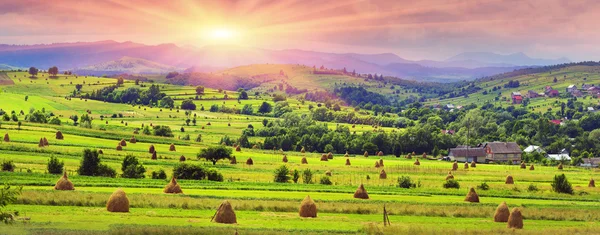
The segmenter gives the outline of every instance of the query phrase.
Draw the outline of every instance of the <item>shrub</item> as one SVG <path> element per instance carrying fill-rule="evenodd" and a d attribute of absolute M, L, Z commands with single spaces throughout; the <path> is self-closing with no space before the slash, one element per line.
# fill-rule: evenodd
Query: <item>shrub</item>
<path fill-rule="evenodd" d="M 13 172 L 15 168 L 15 163 L 14 165 L 13 161 L 3 161 L 2 166 L 2 171 L 6 171 Z"/>
<path fill-rule="evenodd" d="M 289 172 L 290 174 L 289 170 L 286 165 L 283 165 L 281 166 L 275 170 L 274 175 L 274 182 L 281 183 L 287 183 L 290 179 Z"/>
<path fill-rule="evenodd" d="M 89 149 L 84 149 L 83 153 L 83 157 L 78 172 L 79 175 L 96 176 L 116 177 L 116 171 L 109 167 L 100 163 L 100 159 L 98 155 L 98 151 Z"/>
<path fill-rule="evenodd" d="M 206 171 L 207 178 L 208 180 L 213 181 L 217 181 L 221 182 L 224 181 L 224 178 L 222 174 L 220 173 L 215 169 L 211 168 L 212 169 L 208 169 L 207 173 Z"/>
<path fill-rule="evenodd" d="M 110 177 L 112 178 L 116 177 L 117 174 L 115 170 L 106 165 L 102 164 L 98 166 L 98 170 L 96 176 Z"/>
<path fill-rule="evenodd" d="M 195 140 L 195 142 L 202 142 L 202 134 L 198 134 Z"/>
<path fill-rule="evenodd" d="M 193 101 L 192 99 L 190 99 L 182 101 L 181 105 L 181 109 L 188 110 L 196 110 L 196 106 Z"/>
<path fill-rule="evenodd" d="M 398 178 L 398 187 L 403 188 L 407 188 L 405 189 L 411 188 L 415 188 L 418 186 L 414 183 L 412 183 L 411 178 L 408 176 L 402 176 Z"/>
<path fill-rule="evenodd" d="M 307 169 L 303 171 L 303 183 L 306 184 L 311 184 L 313 183 L 312 180 L 313 173 L 312 172 L 310 169 Z"/>
<path fill-rule="evenodd" d="M 191 135 L 187 134 L 183 136 L 182 135 L 181 140 L 190 140 L 190 136 Z"/>
<path fill-rule="evenodd" d="M 61 120 L 57 117 L 52 118 L 49 122 L 49 124 L 57 125 L 61 125 Z"/>
<path fill-rule="evenodd" d="M 482 190 L 489 190 L 490 187 L 489 186 L 486 182 L 484 182 L 478 186 L 477 185 L 477 189 Z"/>
<path fill-rule="evenodd" d="M 122 177 L 125 178 L 145 178 L 144 174 L 146 170 L 143 165 L 141 165 L 136 157 L 132 155 L 127 155 L 124 159 L 122 163 L 122 167 L 121 169 L 123 172 Z"/>
<path fill-rule="evenodd" d="M 5 184 L 4 186 L 0 188 L 0 195 L 2 195 L 0 198 L 0 223 L 3 223 L 8 224 L 14 222 L 15 217 L 19 215 L 18 211 L 3 211 L 2 208 L 7 206 L 9 204 L 16 202 L 18 199 L 19 195 L 21 195 L 22 187 L 18 187 L 13 189 L 12 190 L 10 185 Z"/>
<path fill-rule="evenodd" d="M 48 161 L 47 168 L 47 169 L 50 174 L 61 174 L 63 173 L 64 161 L 59 161 L 57 157 L 53 156 L 52 155 Z"/>
<path fill-rule="evenodd" d="M 327 185 L 331 185 L 332 183 L 329 177 L 327 176 L 323 176 L 320 180 L 320 184 Z"/>
<path fill-rule="evenodd" d="M 292 171 L 292 179 L 294 183 L 297 183 L 300 177 L 300 175 L 299 171 L 295 169 L 295 170 Z"/>
<path fill-rule="evenodd" d="M 530 184 L 527 189 L 527 191 L 531 192 L 535 192 L 539 190 L 536 185 L 532 184 Z"/>
<path fill-rule="evenodd" d="M 555 175 L 554 180 L 552 184 L 552 187 L 555 192 L 560 193 L 573 194 L 573 191 L 572 186 L 568 181 L 565 175 L 563 174 L 559 175 Z"/>
<path fill-rule="evenodd" d="M 458 189 L 460 188 L 460 184 L 456 180 L 450 179 L 451 180 L 447 180 L 443 185 L 444 188 L 454 188 Z"/>
<path fill-rule="evenodd" d="M 153 127 L 153 135 L 158 136 L 169 137 L 173 137 L 173 136 L 170 126 L 158 125 Z"/>
<path fill-rule="evenodd" d="M 207 170 L 201 166 L 184 163 L 177 165 L 173 170 L 173 176 L 179 179 L 189 179 L 200 180 L 207 179 L 213 181 L 223 181 L 224 178 L 223 175 L 214 169 L 209 169 Z"/>
<path fill-rule="evenodd" d="M 158 169 L 160 170 L 154 171 L 152 173 L 152 179 L 166 179 L 167 177 L 167 176 L 164 170 L 162 169 Z"/>

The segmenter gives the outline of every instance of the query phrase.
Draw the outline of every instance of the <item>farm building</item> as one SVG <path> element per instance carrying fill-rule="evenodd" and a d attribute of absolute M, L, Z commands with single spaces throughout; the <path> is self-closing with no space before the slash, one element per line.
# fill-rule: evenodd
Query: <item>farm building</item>
<path fill-rule="evenodd" d="M 578 90 L 576 85 L 570 85 L 566 88 L 566 92 L 569 93 L 571 93 L 576 90 Z"/>
<path fill-rule="evenodd" d="M 600 163 L 600 157 L 596 158 L 586 158 L 582 159 L 583 161 L 583 163 L 579 165 L 581 166 L 584 167 L 592 167 L 596 168 L 599 167 Z"/>
<path fill-rule="evenodd" d="M 557 154 L 547 154 L 546 157 L 548 159 L 557 161 L 562 160 L 566 160 L 570 161 L 571 159 L 571 158 L 568 153 L 559 153 Z"/>
<path fill-rule="evenodd" d="M 542 94 L 541 94 L 535 91 L 531 90 L 529 90 L 528 93 L 528 97 L 531 98 L 536 98 L 544 95 Z"/>
<path fill-rule="evenodd" d="M 560 95 L 560 94 L 558 90 L 551 89 L 553 90 L 551 90 L 545 94 L 549 97 L 556 97 Z"/>
<path fill-rule="evenodd" d="M 486 158 L 486 162 L 492 161 L 497 162 L 511 162 L 514 164 L 520 164 L 521 160 L 522 151 L 519 146 L 516 142 L 488 142 L 481 145 L 487 154 Z"/>
<path fill-rule="evenodd" d="M 575 97 L 582 97 L 583 95 L 583 93 L 579 90 L 575 89 L 577 90 L 574 90 L 570 93 Z"/>
<path fill-rule="evenodd" d="M 479 147 L 467 148 L 463 146 L 458 146 L 460 147 L 448 149 L 450 150 L 449 151 L 448 157 L 457 161 L 462 162 L 473 162 L 471 161 L 480 162 L 485 162 L 486 154 L 485 150 L 483 148 Z"/>
<path fill-rule="evenodd" d="M 521 104 L 523 100 L 523 98 L 520 92 L 512 92 L 511 95 L 512 103 L 515 104 Z"/>
<path fill-rule="evenodd" d="M 523 150 L 523 152 L 530 153 L 536 152 L 540 153 L 544 153 L 545 151 L 539 146 L 531 145 L 529 146 Z"/>

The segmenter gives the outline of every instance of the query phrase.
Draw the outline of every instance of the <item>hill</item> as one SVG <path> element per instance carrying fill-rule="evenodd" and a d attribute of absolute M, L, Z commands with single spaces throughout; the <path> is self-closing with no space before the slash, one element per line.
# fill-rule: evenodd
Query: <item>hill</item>
<path fill-rule="evenodd" d="M 572 62 L 566 58 L 550 59 L 546 59 L 532 58 L 523 53 L 516 53 L 505 55 L 487 52 L 464 52 L 447 59 L 446 61 L 450 62 L 459 61 L 476 61 L 486 63 L 499 64 L 527 66 L 536 65 L 542 66 L 547 65 L 551 65 L 567 63 Z"/>
<path fill-rule="evenodd" d="M 101 75 L 105 74 L 110 75 L 126 73 L 135 74 L 165 74 L 169 72 L 182 70 L 175 67 L 161 64 L 147 60 L 138 58 L 134 58 L 125 56 L 117 60 L 110 61 L 101 63 L 95 65 L 78 68 L 74 69 L 75 73 L 83 75 Z"/>

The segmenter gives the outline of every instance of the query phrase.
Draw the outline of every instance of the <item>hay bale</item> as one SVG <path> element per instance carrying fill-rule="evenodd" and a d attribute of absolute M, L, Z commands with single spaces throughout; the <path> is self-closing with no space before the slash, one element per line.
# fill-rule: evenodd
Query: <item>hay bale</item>
<path fill-rule="evenodd" d="M 55 135 L 56 139 L 61 140 L 65 139 L 64 138 L 64 137 L 61 131 L 57 131 Z"/>
<path fill-rule="evenodd" d="M 345 157 L 349 157 L 349 153 L 347 151 L 344 156 Z"/>
<path fill-rule="evenodd" d="M 506 177 L 505 184 L 514 184 L 514 180 L 512 176 L 510 175 L 509 175 Z"/>
<path fill-rule="evenodd" d="M 241 147 L 239 146 L 238 145 L 235 149 L 235 151 L 240 152 L 241 151 Z"/>
<path fill-rule="evenodd" d="M 419 166 L 420 164 L 419 160 L 417 158 L 415 162 L 414 161 L 414 165 L 415 165 Z"/>
<path fill-rule="evenodd" d="M 57 190 L 74 190 L 74 186 L 72 182 L 68 179 L 66 170 L 63 175 L 56 183 L 54 189 Z"/>
<path fill-rule="evenodd" d="M 531 165 L 530 166 L 529 170 L 535 170 L 535 168 L 533 164 Z"/>
<path fill-rule="evenodd" d="M 246 165 L 253 165 L 253 160 L 250 158 L 248 158 L 246 162 Z"/>
<path fill-rule="evenodd" d="M 521 162 L 520 168 L 522 169 L 526 169 L 526 163 L 525 162 Z"/>
<path fill-rule="evenodd" d="M 137 141 L 135 137 L 136 136 L 132 136 L 129 141 L 129 142 L 133 144 L 137 143 Z"/>
<path fill-rule="evenodd" d="M 593 178 L 591 179 L 590 180 L 588 186 L 589 187 L 595 187 L 595 182 Z"/>
<path fill-rule="evenodd" d="M 383 156 L 384 155 L 382 151 L 379 151 L 377 155 L 378 156 Z"/>
<path fill-rule="evenodd" d="M 317 217 L 317 209 L 316 205 L 312 199 L 307 195 L 303 201 L 302 201 L 300 206 L 299 213 L 300 217 L 309 217 L 313 218 Z"/>
<path fill-rule="evenodd" d="M 469 165 L 468 162 L 465 162 L 464 165 L 464 169 L 469 169 Z"/>
<path fill-rule="evenodd" d="M 284 155 L 282 159 L 282 162 L 287 163 L 288 161 L 288 159 L 286 155 Z"/>
<path fill-rule="evenodd" d="M 470 202 L 479 203 L 479 198 L 473 187 L 471 187 L 468 194 L 467 195 L 464 201 Z"/>
<path fill-rule="evenodd" d="M 349 157 L 348 159 L 347 157 L 345 165 L 350 166 L 351 164 Z"/>
<path fill-rule="evenodd" d="M 302 153 L 305 153 L 305 148 L 303 146 L 300 152 Z"/>
<path fill-rule="evenodd" d="M 379 175 L 379 179 L 387 179 L 387 175 L 384 169 L 382 169 Z"/>
<path fill-rule="evenodd" d="M 364 157 L 368 157 L 369 155 L 367 151 L 364 152 Z"/>
<path fill-rule="evenodd" d="M 237 161 L 235 156 L 233 156 L 230 161 L 230 164 L 237 164 Z"/>
<path fill-rule="evenodd" d="M 98 150 L 98 154 L 103 154 L 103 150 L 99 149 Z"/>
<path fill-rule="evenodd" d="M 157 160 L 157 152 L 153 152 L 151 158 L 153 160 Z"/>
<path fill-rule="evenodd" d="M 39 142 L 38 147 L 44 147 L 45 146 L 42 138 L 40 138 Z"/>
<path fill-rule="evenodd" d="M 328 159 L 326 154 L 322 154 L 321 159 L 319 160 L 324 161 L 328 161 Z"/>
<path fill-rule="evenodd" d="M 521 212 L 518 208 L 513 208 L 513 209 L 509 216 L 507 224 L 507 228 L 520 229 L 524 228 L 523 227 L 523 218 Z"/>
<path fill-rule="evenodd" d="M 363 184 L 361 183 L 357 189 L 354 194 L 354 198 L 363 199 L 369 199 L 369 197 L 367 191 L 365 189 Z"/>
<path fill-rule="evenodd" d="M 180 186 L 177 182 L 175 177 L 173 177 L 170 182 L 166 185 L 163 191 L 164 193 L 171 194 L 178 194 L 183 193 Z"/>
<path fill-rule="evenodd" d="M 454 179 L 454 175 L 453 177 L 451 170 L 449 173 L 448 171 L 448 174 L 445 179 L 447 182 L 447 180 Z"/>
<path fill-rule="evenodd" d="M 329 159 L 333 159 L 333 155 L 332 152 L 330 152 L 327 154 L 327 158 Z"/>
<path fill-rule="evenodd" d="M 176 151 L 176 148 L 174 144 L 172 143 L 169 148 L 169 151 Z"/>
<path fill-rule="evenodd" d="M 379 168 L 380 167 L 379 162 L 380 161 L 375 161 L 375 168 Z"/>
<path fill-rule="evenodd" d="M 183 155 L 181 155 L 179 159 L 180 162 L 185 162 L 186 161 L 186 157 Z"/>
<path fill-rule="evenodd" d="M 422 154 L 422 158 L 425 158 L 423 159 L 427 158 L 427 154 L 425 152 Z"/>
<path fill-rule="evenodd" d="M 380 167 L 384 167 L 384 164 L 383 159 L 379 159 L 379 163 Z"/>
<path fill-rule="evenodd" d="M 330 176 L 332 176 L 332 172 L 329 170 L 328 169 L 325 173 L 325 175 Z"/>
<path fill-rule="evenodd" d="M 124 147 L 127 146 L 127 142 L 123 139 L 122 139 L 119 144 Z"/>
<path fill-rule="evenodd" d="M 5 133 L 3 141 L 6 142 L 10 142 L 10 139 L 8 133 Z"/>
<path fill-rule="evenodd" d="M 209 122 L 205 125 L 210 126 L 211 126 L 211 123 Z"/>
<path fill-rule="evenodd" d="M 473 159 L 470 165 L 470 167 L 475 168 L 476 168 L 476 163 Z"/>
<path fill-rule="evenodd" d="M 558 166 L 558 170 L 563 170 L 563 165 L 561 162 Z"/>
<path fill-rule="evenodd" d="M 43 137 L 43 142 L 44 146 L 49 146 L 49 143 L 47 139 L 45 138 L 47 137 Z"/>
<path fill-rule="evenodd" d="M 108 201 L 107 202 L 106 207 L 109 212 L 129 212 L 129 201 L 125 193 L 122 189 L 117 189 L 110 197 Z"/>
<path fill-rule="evenodd" d="M 116 150 L 118 151 L 122 151 L 122 146 L 121 145 L 117 145 Z"/>
<path fill-rule="evenodd" d="M 408 159 L 412 159 L 412 155 L 410 153 L 404 158 Z"/>
<path fill-rule="evenodd" d="M 494 222 L 507 222 L 509 218 L 510 214 L 510 212 L 506 202 L 502 202 L 497 208 L 495 213 L 494 216 Z"/>
<path fill-rule="evenodd" d="M 301 160 L 301 164 L 308 164 L 306 157 L 303 157 Z"/>
<path fill-rule="evenodd" d="M 213 219 L 217 223 L 235 224 L 237 221 L 235 213 L 231 205 L 228 201 L 224 200 L 221 204 L 218 209 Z"/>
<path fill-rule="evenodd" d="M 155 151 L 155 147 L 152 145 L 150 145 L 148 153 L 149 152 L 150 153 L 154 153 Z"/>
<path fill-rule="evenodd" d="M 458 165 L 456 161 L 455 161 L 452 166 L 452 171 L 454 171 L 458 170 Z"/>

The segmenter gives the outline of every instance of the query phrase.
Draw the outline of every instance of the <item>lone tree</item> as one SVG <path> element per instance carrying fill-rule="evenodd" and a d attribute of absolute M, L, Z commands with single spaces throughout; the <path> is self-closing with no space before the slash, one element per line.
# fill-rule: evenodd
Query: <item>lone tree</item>
<path fill-rule="evenodd" d="M 57 75 L 59 72 L 58 68 L 55 66 L 52 67 L 48 69 L 48 73 L 52 76 L 57 76 Z"/>
<path fill-rule="evenodd" d="M 207 160 L 208 161 L 210 161 L 215 165 L 217 161 L 224 159 L 231 159 L 232 150 L 231 149 L 226 147 L 226 146 L 219 145 L 219 146 L 210 147 L 205 149 L 202 149 L 199 154 L 198 152 L 197 158 L 203 158 Z"/>
<path fill-rule="evenodd" d="M 272 110 L 272 105 L 270 103 L 264 102 L 263 102 L 259 108 L 258 112 L 263 113 L 261 114 L 270 113 Z"/>
<path fill-rule="evenodd" d="M 205 90 L 204 86 L 197 86 L 196 89 L 196 93 L 197 95 L 201 95 L 204 94 L 204 90 Z"/>
<path fill-rule="evenodd" d="M 34 67 L 30 67 L 28 72 L 31 76 L 32 77 L 36 77 L 39 71 L 38 69 Z"/>

